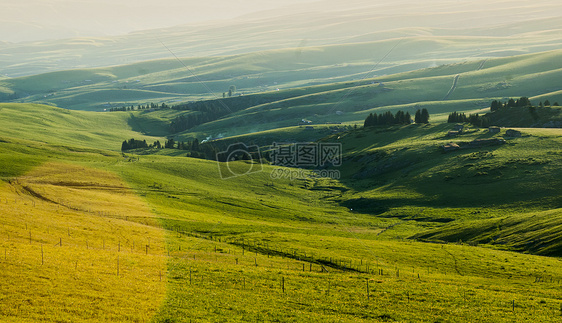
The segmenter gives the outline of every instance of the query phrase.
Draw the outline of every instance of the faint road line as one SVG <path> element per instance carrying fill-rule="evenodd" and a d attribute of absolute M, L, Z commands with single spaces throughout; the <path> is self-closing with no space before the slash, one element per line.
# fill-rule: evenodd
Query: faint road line
<path fill-rule="evenodd" d="M 482 61 L 477 70 L 481 70 L 484 66 L 484 65 L 487 61 L 489 59 L 486 59 Z"/>
<path fill-rule="evenodd" d="M 444 98 L 443 99 L 443 100 L 447 100 L 452 93 L 454 92 L 457 86 L 458 80 L 460 76 L 460 74 L 457 74 L 454 79 L 453 82 L 453 84 L 451 88 Z"/>

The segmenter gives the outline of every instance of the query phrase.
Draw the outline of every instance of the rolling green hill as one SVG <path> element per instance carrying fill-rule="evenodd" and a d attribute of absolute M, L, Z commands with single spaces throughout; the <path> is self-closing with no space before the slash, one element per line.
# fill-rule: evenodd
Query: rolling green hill
<path fill-rule="evenodd" d="M 562 248 L 562 242 L 560 238 L 560 232 L 562 225 L 561 209 L 554 209 L 552 210 L 534 213 L 528 213 L 506 216 L 494 219 L 479 220 L 473 221 L 465 221 L 448 225 L 443 228 L 425 233 L 416 235 L 415 238 L 421 240 L 462 241 L 474 244 L 491 244 L 503 248 L 514 250 L 525 251 L 543 255 L 560 257 Z"/>
<path fill-rule="evenodd" d="M 235 95 L 254 95 L 264 92 L 281 90 L 280 97 L 297 99 L 306 94 L 315 96 L 308 101 L 313 103 L 320 100 L 326 104 L 335 105 L 334 109 L 351 112 L 368 108 L 359 106 L 359 101 L 366 105 L 377 107 L 442 100 L 446 97 L 452 101 L 496 98 L 521 96 L 522 91 L 528 96 L 560 98 L 559 88 L 551 85 L 559 77 L 560 69 L 557 58 L 560 52 L 555 51 L 505 58 L 478 60 L 429 68 L 416 57 L 410 59 L 418 65 L 405 67 L 389 62 L 377 63 L 393 46 L 398 45 L 391 54 L 401 57 L 413 49 L 419 41 L 410 39 L 400 41 L 386 41 L 382 43 L 362 43 L 302 49 L 297 56 L 292 49 L 262 52 L 225 57 L 182 59 L 183 64 L 174 59 L 154 61 L 114 67 L 56 72 L 20 78 L 6 79 L 0 82 L 5 101 L 20 97 L 16 102 L 48 102 L 65 108 L 97 110 L 155 102 L 173 104 L 179 101 L 222 98 L 232 84 L 237 88 Z M 459 75 L 453 91 L 449 92 L 455 76 Z M 285 101 L 293 106 L 304 105 L 298 101 Z M 429 40 L 426 45 L 431 47 L 439 44 Z M 354 91 L 336 92 L 353 86 Z M 346 60 L 343 64 L 340 58 L 347 52 L 354 54 L 345 54 Z M 299 94 L 293 93 L 291 89 L 301 89 Z M 278 101 L 271 97 L 270 103 Z M 389 64 L 395 66 L 387 70 Z M 393 75 L 375 76 L 389 73 Z"/>
<path fill-rule="evenodd" d="M 495 98 L 521 97 L 516 93 L 526 93 L 536 105 L 538 100 L 561 101 L 554 77 L 559 77 L 561 67 L 557 59 L 560 51 L 543 53 L 454 64 L 356 81 L 313 86 L 291 90 L 280 91 L 277 101 L 272 93 L 268 99 L 273 102 L 260 104 L 241 109 L 237 105 L 235 112 L 221 119 L 193 128 L 192 131 L 214 136 L 220 133 L 229 136 L 296 125 L 302 119 L 310 120 L 317 124 L 340 122 L 355 123 L 361 124 L 368 113 L 403 110 L 413 115 L 417 109 L 427 108 L 436 120 L 446 120 L 447 114 L 453 111 L 480 112 Z M 444 100 L 454 83 L 454 90 Z M 223 103 L 229 105 L 228 99 Z"/>
<path fill-rule="evenodd" d="M 324 0 L 241 17 L 228 22 L 174 27 L 105 38 L 80 38 L 29 43 L 0 43 L 0 273 L 0 321 L 5 322 L 434 322 L 560 322 L 562 311 L 562 136 L 560 107 L 503 108 L 488 115 L 498 133 L 465 123 L 461 132 L 450 132 L 459 125 L 446 123 L 449 112 L 489 114 L 492 100 L 527 97 L 537 106 L 539 101 L 562 102 L 562 21 L 556 15 L 562 7 L 558 0 L 423 1 L 400 0 L 387 3 Z M 431 123 L 362 127 L 367 114 L 403 111 L 412 114 L 423 108 L 429 109 Z M 167 145 L 121 151 L 122 141 L 131 139 Z M 303 168 L 275 165 L 278 159 L 297 162 Z"/>
<path fill-rule="evenodd" d="M 541 107 L 534 106 L 530 107 L 507 108 L 485 114 L 485 116 L 489 119 L 491 124 L 507 127 L 514 127 L 557 128 L 562 127 L 562 109 L 558 106 L 553 106 Z"/>
<path fill-rule="evenodd" d="M 14 77 L 87 67 L 105 67 L 173 57 L 166 47 L 179 57 L 214 57 L 292 48 L 292 55 L 297 56 L 308 47 L 366 42 L 385 42 L 402 38 L 414 40 L 404 44 L 407 50 L 398 55 L 392 55 L 384 62 L 390 65 L 414 64 L 409 70 L 441 64 L 447 62 L 476 58 L 502 57 L 561 48 L 560 32 L 562 25 L 555 13 L 561 10 L 560 3 L 552 0 L 540 0 L 530 3 L 518 0 L 507 6 L 503 0 L 484 1 L 478 0 L 474 3 L 433 0 L 422 4 L 400 1 L 389 3 L 370 3 L 360 0 L 338 3 L 331 0 L 323 0 L 309 4 L 299 3 L 285 8 L 238 18 L 229 21 L 186 25 L 154 30 L 139 31 L 126 35 L 112 37 L 76 38 L 37 42 L 7 43 L 0 48 L 0 74 Z M 365 56 L 366 61 L 378 61 L 382 56 Z M 344 51 L 344 56 L 353 55 L 353 51 Z"/>
<path fill-rule="evenodd" d="M 404 239 L 428 227 L 458 221 L 494 218 L 522 212 L 529 213 L 559 208 L 561 202 L 556 192 L 562 189 L 560 178 L 560 129 L 523 129 L 523 138 L 508 138 L 506 145 L 477 147 L 446 153 L 442 152 L 441 146 L 450 142 L 467 143 L 475 140 L 505 137 L 505 130 L 498 134 L 492 135 L 485 129 L 474 129 L 456 138 L 447 138 L 447 132 L 453 128 L 448 124 L 364 128 L 341 125 L 327 125 L 313 129 L 302 127 L 291 127 L 220 139 L 216 143 L 225 148 L 230 144 L 238 142 L 259 146 L 264 156 L 270 153 L 271 144 L 275 142 L 302 142 L 312 140 L 342 144 L 344 163 L 337 169 L 342 177 L 335 183 L 329 184 L 314 180 L 301 182 L 303 188 L 330 192 L 329 202 L 368 215 L 407 222 L 417 230 L 400 233 Z M 27 142 L 14 157 L 23 158 L 29 154 L 28 144 L 40 142 L 57 149 L 46 155 L 71 154 L 98 156 L 115 156 L 123 140 L 131 138 L 145 139 L 150 143 L 156 140 L 163 142 L 165 138 L 143 135 L 139 131 L 158 133 L 162 123 L 155 119 L 132 118 L 127 112 L 104 113 L 71 111 L 46 106 L 2 104 L 5 125 L 2 138 L 13 146 L 20 140 Z M 201 189 L 206 186 L 220 196 L 227 196 L 232 188 L 225 186 L 218 192 L 209 176 L 219 176 L 215 162 L 197 161 L 208 170 L 197 172 L 204 176 L 200 179 L 188 177 L 183 181 L 196 181 L 188 185 Z M 157 161 L 157 165 L 170 163 L 170 174 L 185 161 L 195 163 L 193 159 L 182 157 L 186 154 L 176 150 L 163 150 L 159 157 L 144 156 L 143 159 Z M 153 179 L 147 174 L 157 174 L 152 170 L 146 170 L 142 181 L 149 185 L 160 182 L 164 177 L 160 174 Z M 151 111 L 166 119 L 175 111 Z M 37 155 L 30 160 L 45 160 L 41 153 Z M 8 127 L 16 120 L 21 120 L 18 127 Z M 192 171 L 178 171 L 182 174 L 195 175 Z M 287 207 L 276 207 L 287 212 Z M 104 131 L 96 131 L 103 125 Z M 260 209 L 257 205 L 248 209 Z"/>
<path fill-rule="evenodd" d="M 433 40 L 409 39 L 302 48 L 297 50 L 293 48 L 266 51 L 236 55 L 204 58 L 166 59 L 113 67 L 55 72 L 19 78 L 8 79 L 2 84 L 7 89 L 4 100 L 20 97 L 25 102 L 49 102 L 65 108 L 97 110 L 125 105 L 144 103 L 149 101 L 173 103 L 179 101 L 221 98 L 223 92 L 228 92 L 230 85 L 235 85 L 238 89 L 235 94 L 251 94 L 310 85 L 331 83 L 369 77 L 379 74 L 388 74 L 428 67 L 435 63 L 416 56 L 409 56 L 413 47 L 421 46 L 429 48 L 445 46 Z M 394 59 L 377 64 L 395 45 L 399 45 L 392 52 Z M 454 62 L 456 59 L 442 59 L 441 64 Z M 344 63 L 341 59 L 343 54 L 346 58 Z"/>
<path fill-rule="evenodd" d="M 140 130 L 135 131 L 139 126 L 134 124 L 129 113 L 119 112 L 107 114 L 68 110 L 49 106 L 34 104 L 18 104 L 0 103 L 0 109 L 1 117 L 0 122 L 2 129 L 0 136 L 4 138 L 32 140 L 33 141 L 76 148 L 101 149 L 116 151 L 120 149 L 122 141 L 134 137 L 141 140 L 163 140 L 163 138 L 148 137 L 139 133 Z"/>
<path fill-rule="evenodd" d="M 291 56 L 290 52 L 277 51 L 262 55 L 254 54 L 242 55 L 225 58 L 191 59 L 197 78 L 181 67 L 177 68 L 177 61 L 166 60 L 115 67 L 54 73 L 0 81 L 8 98 L 12 90 L 17 93 L 23 88 L 41 93 L 17 101 L 45 101 L 65 107 L 85 107 L 101 109 L 165 101 L 172 105 L 187 97 L 178 88 L 198 88 L 199 95 L 209 95 L 204 86 L 221 83 L 220 89 L 227 91 L 230 83 L 238 85 L 235 93 L 245 93 L 245 95 L 211 100 L 205 103 L 226 110 L 219 119 L 199 125 L 180 134 L 173 134 L 169 125 L 176 117 L 193 111 L 134 111 L 129 114 L 120 113 L 136 131 L 159 136 L 175 135 L 176 139 L 229 137 L 295 126 L 304 118 L 316 124 L 332 123 L 361 124 L 368 113 L 403 110 L 414 114 L 417 109 L 428 108 L 434 121 L 443 121 L 451 111 L 486 113 L 485 109 L 493 99 L 506 100 L 510 97 L 529 96 L 536 105 L 538 100 L 562 101 L 561 93 L 555 84 L 562 68 L 558 61 L 559 51 L 555 51 L 511 57 L 466 62 L 353 81 L 301 86 L 298 79 L 310 81 L 311 75 L 306 72 L 309 68 L 322 70 L 336 61 L 338 46 L 331 46 L 322 51 L 306 51 L 310 61 L 303 65 L 294 60 L 280 58 Z M 262 87 L 256 84 L 261 72 L 276 61 L 281 62 L 274 73 L 290 73 L 292 77 L 273 86 L 290 88 L 261 93 Z M 328 55 L 334 60 L 321 67 L 323 60 L 318 60 L 313 68 L 315 60 L 330 51 L 335 51 Z M 253 60 L 252 55 L 263 61 L 263 66 L 245 65 Z M 341 72 L 351 78 L 348 67 L 342 67 Z M 227 74 L 223 69 L 227 66 L 238 74 Z M 371 44 L 346 45 L 356 50 L 355 46 L 371 46 Z M 202 77 L 217 80 L 200 83 Z M 328 69 L 327 73 L 338 73 Z"/>
<path fill-rule="evenodd" d="M 3 185 L 0 190 L 3 212 L 0 243 L 6 254 L 1 266 L 12 277 L 0 284 L 10 300 L 30 299 L 17 312 L 12 301 L 0 304 L 0 317 L 6 321 L 32 321 L 41 317 L 53 320 L 98 318 L 118 321 L 151 320 L 156 322 L 196 320 L 267 320 L 324 321 L 445 320 L 453 316 L 463 320 L 495 321 L 532 320 L 559 321 L 561 259 L 530 254 L 558 255 L 560 251 L 558 213 L 560 206 L 560 129 L 523 129 L 524 136 L 497 147 L 472 148 L 444 154 L 438 146 L 453 140 L 445 137 L 451 125 L 443 124 L 347 129 L 320 140 L 342 144 L 343 158 L 339 179 L 307 177 L 308 170 L 293 178 L 278 177 L 278 166 L 263 164 L 252 173 L 223 179 L 217 162 L 179 156 L 122 154 L 109 142 L 143 135 L 128 124 L 129 113 L 79 112 L 39 105 L 2 104 L 4 116 L 0 145 Z M 137 291 L 155 296 L 145 311 L 128 312 L 129 293 Z M 271 136 L 300 139 L 308 134 L 300 128 L 273 130 Z M 36 284 L 46 279 L 53 283 L 48 294 L 42 287 L 24 293 L 18 287 L 24 282 Z M 492 137 L 481 129 L 453 139 L 459 142 Z M 253 162 L 239 160 L 228 165 L 233 174 L 243 174 Z M 106 135 L 97 137 L 84 136 L 103 124 Z M 146 119 L 137 123 L 150 133 L 152 124 Z M 93 233 L 94 223 L 107 231 L 102 236 Z M 70 311 L 72 304 L 84 304 L 82 313 Z M 101 296 L 94 305 L 88 297 L 93 294 Z M 58 298 L 57 303 L 46 309 L 42 306 Z M 170 111 L 156 111 L 162 119 Z M 46 121 L 55 132 L 44 131 Z M 479 234 L 468 229 L 472 227 L 483 228 Z M 425 239 L 442 243 L 420 242 Z M 146 136 L 147 141 L 159 138 Z"/>

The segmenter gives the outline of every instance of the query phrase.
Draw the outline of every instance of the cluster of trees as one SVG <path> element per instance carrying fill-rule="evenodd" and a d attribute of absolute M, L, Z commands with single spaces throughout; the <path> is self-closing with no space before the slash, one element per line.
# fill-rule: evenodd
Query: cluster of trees
<path fill-rule="evenodd" d="M 149 148 L 149 146 L 146 141 L 147 140 L 140 140 L 131 139 L 123 141 L 121 149 L 123 151 L 131 150 L 132 149 Z"/>
<path fill-rule="evenodd" d="M 412 120 L 411 116 L 408 112 L 404 113 L 403 111 L 399 111 L 394 115 L 389 111 L 379 115 L 375 113 L 371 113 L 367 117 L 364 122 L 364 127 L 374 126 L 381 125 L 388 125 L 407 124 L 411 124 Z"/>
<path fill-rule="evenodd" d="M 549 100 L 547 100 L 543 103 L 541 100 L 539 103 L 539 107 L 555 106 L 559 106 L 559 103 L 558 102 L 554 102 L 552 105 Z"/>
<path fill-rule="evenodd" d="M 465 113 L 460 113 L 454 112 L 448 115 L 448 123 L 469 123 L 475 126 L 479 127 L 486 128 L 490 126 L 490 121 L 488 117 L 484 116 L 479 116 L 479 114 L 471 114 L 467 117 Z"/>
<path fill-rule="evenodd" d="M 200 143 L 197 138 L 192 141 L 182 142 L 176 142 L 171 139 L 166 143 L 170 144 L 165 148 L 182 150 L 187 151 L 187 157 L 191 157 L 204 159 L 215 160 L 217 153 L 221 150 L 218 146 L 211 142 Z"/>
<path fill-rule="evenodd" d="M 491 111 L 496 111 L 503 108 L 520 107 L 525 107 L 532 106 L 532 104 L 530 100 L 526 97 L 522 97 L 516 100 L 512 99 L 510 99 L 506 102 L 498 101 L 496 100 L 492 101 L 490 108 L 491 108 Z"/>
<path fill-rule="evenodd" d="M 427 109 L 424 108 L 420 110 L 418 109 L 416 112 L 415 117 L 414 119 L 415 123 L 421 123 L 428 124 L 429 122 L 430 117 L 429 113 Z"/>
<path fill-rule="evenodd" d="M 163 145 L 158 140 L 149 145 L 145 140 L 130 139 L 123 141 L 121 150 L 125 152 L 126 151 L 134 149 L 175 149 L 187 151 L 187 157 L 193 157 L 213 160 L 216 158 L 216 154 L 220 151 L 219 147 L 213 143 L 208 142 L 201 144 L 198 139 L 194 139 L 193 141 L 181 142 L 170 139 L 166 140 Z"/>
<path fill-rule="evenodd" d="M 397 111 L 394 115 L 389 111 L 379 115 L 375 113 L 370 113 L 367 117 L 364 122 L 364 127 L 383 125 L 390 125 L 411 124 L 412 120 L 411 116 L 409 112 Z M 428 110 L 424 108 L 425 109 L 417 110 L 414 119 L 414 123 L 429 123 L 430 116 Z"/>
<path fill-rule="evenodd" d="M 465 113 L 457 113 L 456 111 L 448 115 L 448 123 L 463 123 L 468 122 L 468 118 Z"/>
<path fill-rule="evenodd" d="M 510 99 L 506 102 L 496 100 L 492 101 L 490 108 L 492 112 L 495 111 L 506 108 L 523 107 L 531 107 L 533 106 L 530 100 L 526 97 L 522 97 L 516 100 Z M 538 107 L 554 106 L 559 106 L 558 102 L 551 103 L 549 100 L 545 100 L 544 103 L 540 100 Z"/>
<path fill-rule="evenodd" d="M 128 111 L 143 110 L 154 109 L 152 110 L 166 109 L 170 109 L 171 107 L 164 103 L 160 105 L 153 103 L 149 103 L 145 105 L 139 105 L 136 107 L 132 105 L 128 107 L 124 106 L 120 108 L 112 108 L 109 110 L 110 112 L 119 111 Z"/>

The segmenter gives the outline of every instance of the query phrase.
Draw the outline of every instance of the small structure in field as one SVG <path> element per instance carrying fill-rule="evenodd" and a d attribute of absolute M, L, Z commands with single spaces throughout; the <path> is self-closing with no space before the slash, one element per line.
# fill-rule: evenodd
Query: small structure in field
<path fill-rule="evenodd" d="M 460 149 L 460 146 L 458 144 L 454 143 L 451 142 L 451 143 L 446 144 L 442 146 L 442 148 L 444 152 L 448 152 Z"/>
<path fill-rule="evenodd" d="M 519 131 L 518 130 L 508 129 L 506 132 L 506 136 L 509 137 L 521 137 L 522 135 L 523 134 Z"/>
<path fill-rule="evenodd" d="M 501 129 L 499 127 L 495 126 L 490 126 L 488 129 L 491 134 L 495 134 L 499 133 Z"/>
<path fill-rule="evenodd" d="M 449 131 L 447 135 L 447 137 L 457 137 L 455 136 L 459 135 L 459 131 Z"/>

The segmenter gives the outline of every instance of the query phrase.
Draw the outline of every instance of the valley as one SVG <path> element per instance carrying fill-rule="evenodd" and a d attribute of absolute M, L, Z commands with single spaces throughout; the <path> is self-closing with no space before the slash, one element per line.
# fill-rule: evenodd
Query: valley
<path fill-rule="evenodd" d="M 562 110 L 560 18 L 559 2 L 489 1 L 458 2 L 436 0 L 424 5 L 407 1 L 379 5 L 356 0 L 344 4 L 325 0 L 250 14 L 236 19 L 133 32 L 128 35 L 0 43 L 0 225 L 0 322 L 559 322 L 562 314 Z"/>

